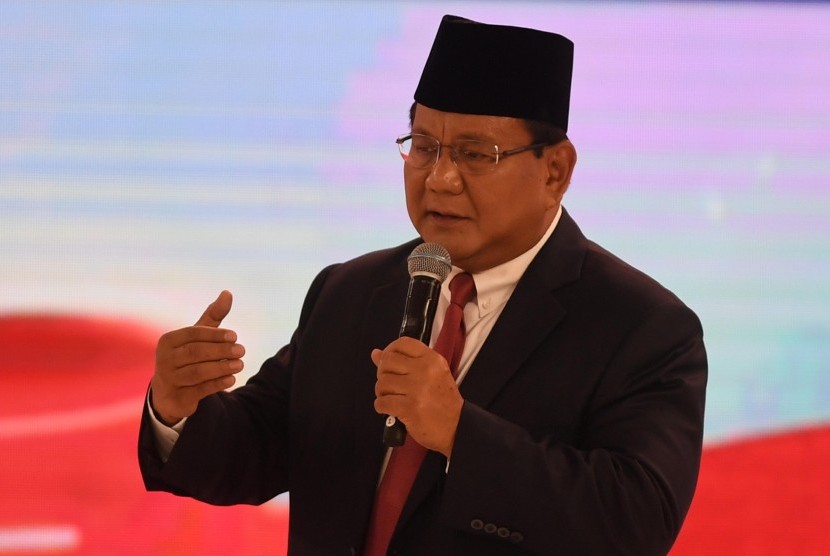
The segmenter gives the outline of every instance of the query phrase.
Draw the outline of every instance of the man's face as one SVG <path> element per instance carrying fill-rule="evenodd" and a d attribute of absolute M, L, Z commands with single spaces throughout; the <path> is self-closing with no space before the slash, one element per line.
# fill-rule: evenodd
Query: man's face
<path fill-rule="evenodd" d="M 409 217 L 424 241 L 440 244 L 447 248 L 455 265 L 470 272 L 479 272 L 511 260 L 537 243 L 553 220 L 570 176 L 565 181 L 552 177 L 551 160 L 556 157 L 553 146 L 546 148 L 543 157 L 537 158 L 533 152 L 526 152 L 501 159 L 491 173 L 480 175 L 465 175 L 452 163 L 449 150 L 442 147 L 440 158 L 434 166 L 422 169 L 404 165 L 406 200 Z M 418 104 L 411 132 L 433 136 L 443 145 L 453 145 L 461 139 L 474 139 L 494 143 L 503 151 L 532 144 L 532 138 L 521 120 L 513 118 L 462 114 L 438 111 Z"/>

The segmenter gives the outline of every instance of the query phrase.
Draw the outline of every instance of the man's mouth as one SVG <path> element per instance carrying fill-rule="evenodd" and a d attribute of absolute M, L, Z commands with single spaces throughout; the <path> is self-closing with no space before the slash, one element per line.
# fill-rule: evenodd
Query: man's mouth
<path fill-rule="evenodd" d="M 464 219 L 464 217 L 453 213 L 432 210 L 427 211 L 427 216 L 436 220 L 441 221 L 455 221 Z"/>

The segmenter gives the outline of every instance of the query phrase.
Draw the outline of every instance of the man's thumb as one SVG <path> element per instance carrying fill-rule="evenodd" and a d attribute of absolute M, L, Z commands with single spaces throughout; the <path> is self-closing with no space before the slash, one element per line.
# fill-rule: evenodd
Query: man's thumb
<path fill-rule="evenodd" d="M 202 315 L 195 324 L 198 326 L 205 326 L 218 327 L 230 311 L 232 304 L 232 293 L 224 289 L 219 295 L 206 309 Z"/>

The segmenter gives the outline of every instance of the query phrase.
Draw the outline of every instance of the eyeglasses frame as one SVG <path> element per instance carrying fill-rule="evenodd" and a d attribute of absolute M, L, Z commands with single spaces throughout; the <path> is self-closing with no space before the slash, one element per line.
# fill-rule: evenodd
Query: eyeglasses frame
<path fill-rule="evenodd" d="M 459 171 L 464 171 L 458 166 L 457 159 L 458 153 L 454 146 L 442 144 L 438 139 L 430 135 L 415 133 L 409 133 L 399 136 L 396 140 L 401 155 L 405 163 L 409 157 L 402 152 L 401 147 L 404 142 L 417 136 L 432 139 L 438 146 L 438 150 L 432 166 L 436 165 L 441 156 L 442 148 L 447 147 L 450 151 L 450 159 Z M 494 154 L 495 158 L 495 162 L 490 166 L 487 166 L 492 169 L 477 174 L 488 173 L 494 171 L 500 160 L 509 156 L 555 144 L 552 140 L 523 146 L 503 151 L 500 152 L 498 144 L 493 144 L 496 151 Z M 482 143 L 488 143 L 485 141 L 479 141 Z M 469 141 L 478 141 L 472 139 Z M 429 167 L 425 166 L 421 169 Z"/>

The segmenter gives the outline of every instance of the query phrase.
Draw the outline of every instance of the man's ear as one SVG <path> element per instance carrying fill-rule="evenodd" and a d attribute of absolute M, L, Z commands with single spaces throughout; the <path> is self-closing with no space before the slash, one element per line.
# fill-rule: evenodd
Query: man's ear
<path fill-rule="evenodd" d="M 570 184 L 573 171 L 577 161 L 577 154 L 574 146 L 570 140 L 566 139 L 544 150 L 545 151 L 548 173 L 548 178 L 547 185 L 553 198 L 557 204 L 560 203 Z"/>

